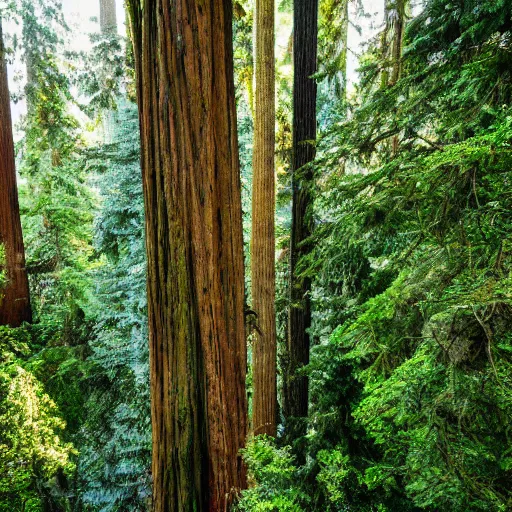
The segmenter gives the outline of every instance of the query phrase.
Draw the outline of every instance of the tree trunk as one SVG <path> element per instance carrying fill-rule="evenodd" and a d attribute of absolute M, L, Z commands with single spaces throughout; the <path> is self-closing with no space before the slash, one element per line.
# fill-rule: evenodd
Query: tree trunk
<path fill-rule="evenodd" d="M 251 258 L 252 307 L 258 316 L 257 320 L 259 329 L 255 334 L 252 356 L 253 360 L 253 431 L 255 435 L 264 434 L 275 436 L 277 425 L 277 357 L 276 334 L 275 297 L 275 174 L 274 164 L 275 144 L 275 74 L 274 43 L 274 0 L 256 0 L 255 13 L 255 94 L 253 172 Z"/>
<path fill-rule="evenodd" d="M 116 0 L 100 0 L 100 28 L 103 35 L 114 34 L 114 36 L 117 32 Z"/>
<path fill-rule="evenodd" d="M 347 90 L 348 86 L 347 73 L 348 45 L 349 16 L 349 0 L 345 0 L 343 11 L 343 16 L 342 39 L 341 43 L 343 47 L 340 62 L 340 71 L 342 75 L 343 85 L 340 91 L 340 98 L 345 106 L 347 102 Z"/>
<path fill-rule="evenodd" d="M 8 325 L 12 327 L 19 327 L 23 321 L 31 322 L 31 313 L 28 280 L 25 265 L 25 256 L 18 200 L 16 177 L 14 149 L 7 70 L 4 52 L 1 23 L 0 18 L 0 243 L 3 247 L 4 257 L 0 264 L 0 272 L 3 271 L 7 282 L 0 290 L 0 325 Z"/>
<path fill-rule="evenodd" d="M 116 10 L 116 0 L 100 0 L 100 28 L 102 35 L 107 38 L 116 36 L 118 32 Z M 102 124 L 104 132 L 103 135 L 103 142 L 110 145 L 113 141 L 113 134 L 116 118 L 116 112 L 110 108 L 109 110 L 105 110 Z M 103 78 L 109 80 L 114 73 L 111 65 L 105 65 L 102 72 L 107 76 Z"/>
<path fill-rule="evenodd" d="M 148 300 L 153 440 L 153 512 L 225 511 L 238 491 L 246 485 L 245 469 L 239 452 L 246 439 L 246 355 L 244 313 L 244 280 L 241 200 L 233 71 L 232 38 L 232 8 L 230 0 L 215 0 L 207 4 L 197 0 L 178 0 L 172 3 L 162 0 L 129 0 L 140 115 L 142 164 L 146 219 L 146 242 L 148 262 Z"/>
<path fill-rule="evenodd" d="M 303 434 L 308 410 L 308 380 L 306 376 L 296 374 L 303 366 L 309 363 L 310 340 L 307 331 L 311 323 L 311 310 L 310 301 L 311 279 L 297 274 L 297 263 L 309 251 L 305 241 L 312 233 L 312 222 L 309 210 L 312 205 L 312 196 L 313 172 L 309 164 L 313 161 L 315 154 L 316 124 L 316 82 L 311 77 L 317 70 L 317 36 L 318 0 L 296 0 L 294 4 L 294 40 L 293 53 L 294 59 L 293 124 L 292 200 L 292 220 L 290 254 L 290 300 L 288 353 L 289 363 L 284 392 L 284 411 L 292 439 Z"/>
<path fill-rule="evenodd" d="M 393 38 L 391 51 L 392 67 L 390 86 L 395 85 L 401 76 L 403 42 L 405 30 L 405 18 L 406 0 L 396 0 L 387 8 L 395 10 L 395 15 L 393 18 Z"/>
<path fill-rule="evenodd" d="M 405 13 L 407 0 L 385 0 L 385 27 L 382 38 L 382 51 L 384 59 L 388 59 L 387 53 L 391 49 L 391 54 L 389 57 L 391 61 L 391 74 L 386 70 L 383 74 L 382 87 L 392 87 L 397 83 L 401 76 L 403 43 L 405 28 Z M 394 135 L 391 142 L 392 154 L 394 155 L 398 152 L 399 146 L 399 135 Z M 387 40 L 391 32 L 392 36 L 391 43 Z"/>

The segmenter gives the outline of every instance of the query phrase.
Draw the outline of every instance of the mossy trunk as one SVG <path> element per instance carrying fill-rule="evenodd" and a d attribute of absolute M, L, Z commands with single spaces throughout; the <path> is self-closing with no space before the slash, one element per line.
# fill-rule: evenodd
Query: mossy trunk
<path fill-rule="evenodd" d="M 288 353 L 289 364 L 284 389 L 284 411 L 291 438 L 305 434 L 304 426 L 308 411 L 308 378 L 299 373 L 302 367 L 309 363 L 310 340 L 308 330 L 311 324 L 311 307 L 310 303 L 311 279 L 298 274 L 297 268 L 300 260 L 309 250 L 306 241 L 312 233 L 312 218 L 311 218 L 313 174 L 310 164 L 315 158 L 317 84 L 311 76 L 317 71 L 317 44 L 318 0 L 296 0 L 294 4 L 294 33 L 293 50 L 294 72 L 293 103 L 293 147 L 292 176 L 292 221 L 290 251 L 290 299 Z"/>
<path fill-rule="evenodd" d="M 153 441 L 153 512 L 225 511 L 239 490 L 245 486 L 245 469 L 239 452 L 246 440 L 246 355 L 244 313 L 244 281 L 241 200 L 232 56 L 232 8 L 230 0 L 215 0 L 206 4 L 201 0 L 178 0 L 172 4 L 165 0 L 129 0 L 140 115 L 142 164 L 146 219 L 146 243 L 148 263 L 148 300 Z"/>
<path fill-rule="evenodd" d="M 0 270 L 6 283 L 0 283 L 0 325 L 8 325 L 12 327 L 18 327 L 23 322 L 31 322 L 31 312 L 28 281 L 25 265 L 25 256 L 19 208 L 16 177 L 15 160 L 7 70 L 2 34 L 1 19 L 0 20 L 0 243 L 3 247 L 0 263 Z"/>
<path fill-rule="evenodd" d="M 102 34 L 106 39 L 111 38 L 116 36 L 118 31 L 116 9 L 116 0 L 100 0 L 100 29 Z M 113 136 L 116 120 L 116 111 L 110 109 L 103 112 L 103 142 L 110 145 L 113 141 Z M 109 64 L 103 67 L 102 73 L 106 74 L 108 77 L 113 75 L 115 70 Z"/>
<path fill-rule="evenodd" d="M 382 53 L 384 59 L 390 61 L 391 73 L 387 65 L 384 66 L 385 70 L 383 72 L 381 86 L 385 88 L 394 86 L 399 80 L 401 75 L 402 65 L 403 41 L 405 32 L 405 24 L 407 0 L 385 0 L 385 27 L 381 37 Z M 399 148 L 399 135 L 394 135 L 391 140 L 391 148 L 393 156 L 397 153 Z M 391 41 L 388 40 L 391 33 Z"/>
<path fill-rule="evenodd" d="M 277 427 L 277 358 L 276 335 L 275 294 L 275 171 L 274 164 L 275 142 L 275 69 L 274 46 L 274 0 L 256 0 L 255 13 L 255 99 L 254 126 L 253 175 L 251 255 L 252 306 L 257 315 L 258 329 L 255 335 L 252 354 L 253 368 L 253 404 L 252 427 L 255 435 L 264 434 L 275 436 Z"/>
<path fill-rule="evenodd" d="M 394 10 L 393 23 L 392 21 L 393 31 L 393 38 L 391 48 L 392 69 L 390 83 L 389 85 L 395 85 L 400 78 L 401 74 L 402 62 L 403 42 L 405 31 L 405 20 L 406 0 L 395 0 L 389 8 Z"/>

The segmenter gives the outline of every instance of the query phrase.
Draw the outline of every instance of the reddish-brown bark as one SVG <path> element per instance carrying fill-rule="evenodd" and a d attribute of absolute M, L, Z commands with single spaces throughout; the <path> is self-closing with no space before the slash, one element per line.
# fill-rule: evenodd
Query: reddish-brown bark
<path fill-rule="evenodd" d="M 246 359 L 244 315 L 244 279 L 240 187 L 232 54 L 232 14 L 230 0 L 216 0 L 205 3 L 201 0 L 129 0 L 136 67 L 142 150 L 142 163 L 146 218 L 146 241 L 148 261 L 148 290 L 153 440 L 154 512 L 225 511 L 245 481 L 245 470 L 239 451 L 246 439 L 246 398 L 245 393 Z"/>
<path fill-rule="evenodd" d="M 0 18 L 0 243 L 4 248 L 4 261 L 0 261 L 0 271 L 3 270 L 7 281 L 5 285 L 0 288 L 0 325 L 8 325 L 12 327 L 18 327 L 23 322 L 31 322 L 31 313 L 28 280 L 25 265 L 25 256 L 18 200 L 13 139 L 7 71 Z"/>
<path fill-rule="evenodd" d="M 275 437 L 277 426 L 277 361 L 275 303 L 275 171 L 274 167 L 275 137 L 275 79 L 274 46 L 274 0 L 256 0 L 255 17 L 255 90 L 252 216 L 251 259 L 252 306 L 257 315 L 258 328 L 253 343 L 252 359 L 253 383 L 252 424 L 254 435 L 265 434 Z"/>

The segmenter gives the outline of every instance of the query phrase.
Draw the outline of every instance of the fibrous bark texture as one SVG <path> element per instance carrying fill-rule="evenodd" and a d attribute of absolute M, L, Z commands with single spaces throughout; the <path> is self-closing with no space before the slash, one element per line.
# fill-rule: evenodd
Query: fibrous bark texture
<path fill-rule="evenodd" d="M 117 34 L 117 25 L 116 4 L 116 0 L 100 0 L 100 27 L 102 34 Z"/>
<path fill-rule="evenodd" d="M 0 264 L 0 271 L 4 271 L 6 282 L 5 286 L 0 287 L 0 325 L 8 325 L 12 327 L 19 327 L 23 321 L 31 322 L 31 313 L 28 280 L 25 265 L 25 257 L 21 223 L 19 210 L 14 151 L 7 69 L 3 44 L 1 22 L 0 18 L 0 243 L 3 247 L 4 257 Z"/>
<path fill-rule="evenodd" d="M 255 13 L 255 91 L 252 216 L 251 259 L 252 306 L 258 316 L 257 320 L 259 329 L 255 334 L 252 356 L 253 366 L 253 431 L 255 435 L 264 434 L 275 436 L 277 425 L 277 365 L 275 302 L 275 173 L 274 165 L 275 139 L 275 70 L 274 47 L 274 0 L 256 0 Z"/>
<path fill-rule="evenodd" d="M 231 1 L 215 0 L 206 3 L 200 0 L 129 0 L 136 67 L 142 150 L 142 163 L 146 218 L 146 240 L 148 263 L 148 300 L 153 441 L 153 512 L 225 511 L 245 481 L 245 471 L 239 451 L 246 439 L 246 355 L 244 313 L 244 275 L 240 184 L 233 74 Z"/>
<path fill-rule="evenodd" d="M 317 70 L 317 40 L 318 0 L 294 0 L 294 35 L 293 50 L 294 72 L 293 107 L 292 221 L 290 252 L 290 299 L 288 353 L 289 365 L 284 388 L 284 413 L 290 428 L 297 419 L 296 425 L 300 425 L 300 419 L 308 416 L 308 378 L 297 373 L 303 366 L 309 363 L 310 340 L 307 331 L 311 323 L 311 310 L 310 301 L 311 279 L 297 275 L 297 264 L 301 257 L 308 252 L 306 241 L 312 232 L 312 224 L 309 210 L 312 204 L 312 189 L 313 174 L 309 164 L 313 161 L 315 154 L 316 124 L 316 100 L 317 88 L 315 80 L 311 77 Z M 297 436 L 302 432 L 298 429 Z"/>

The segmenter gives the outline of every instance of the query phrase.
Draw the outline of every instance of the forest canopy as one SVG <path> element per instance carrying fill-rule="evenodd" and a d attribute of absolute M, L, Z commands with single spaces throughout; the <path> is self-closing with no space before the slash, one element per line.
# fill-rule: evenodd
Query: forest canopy
<path fill-rule="evenodd" d="M 512 38 L 512 3 L 507 0 L 216 0 L 208 4 L 195 0 L 99 0 L 88 5 L 70 0 L 0 0 L 0 512 L 182 512 L 193 511 L 288 512 L 504 512 L 512 510 Z"/>

